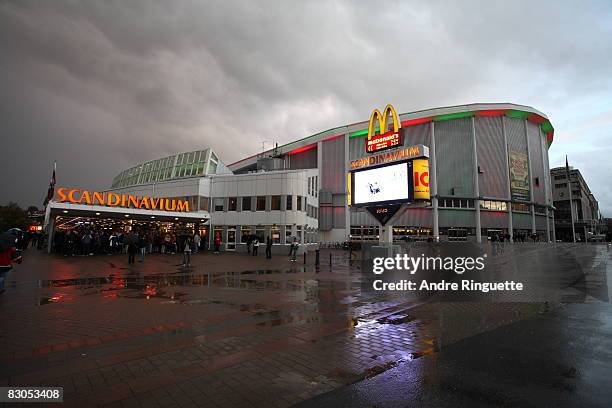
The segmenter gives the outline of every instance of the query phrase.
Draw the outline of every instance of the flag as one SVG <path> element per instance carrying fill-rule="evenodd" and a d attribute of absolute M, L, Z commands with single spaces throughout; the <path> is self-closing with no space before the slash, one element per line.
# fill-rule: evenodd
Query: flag
<path fill-rule="evenodd" d="M 56 164 L 54 161 L 54 166 L 51 179 L 50 180 L 47 195 L 44 201 L 43 206 L 45 206 L 53 199 L 54 195 L 54 190 L 56 182 Z"/>

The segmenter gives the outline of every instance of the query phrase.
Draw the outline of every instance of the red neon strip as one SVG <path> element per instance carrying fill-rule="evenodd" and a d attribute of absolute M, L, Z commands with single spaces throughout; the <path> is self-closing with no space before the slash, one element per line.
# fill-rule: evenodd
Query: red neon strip
<path fill-rule="evenodd" d="M 317 144 L 316 143 L 312 143 L 314 144 L 307 145 L 293 150 L 288 152 L 287 154 L 290 155 L 292 155 L 300 153 L 316 148 Z"/>
<path fill-rule="evenodd" d="M 338 135 L 332 136 L 328 138 L 322 140 L 322 142 L 329 141 L 339 138 L 344 136 L 344 134 L 340 134 Z"/>
<path fill-rule="evenodd" d="M 482 111 L 477 111 L 475 112 L 475 116 L 484 117 L 499 116 L 503 116 L 508 111 L 506 110 L 484 110 Z"/>
<path fill-rule="evenodd" d="M 426 118 L 421 118 L 409 120 L 402 122 L 401 121 L 401 125 L 405 127 L 407 126 L 411 126 L 428 122 L 432 121 L 433 119 L 432 117 L 428 117 Z"/>
<path fill-rule="evenodd" d="M 547 138 L 547 142 L 552 143 L 553 141 L 553 132 L 551 131 L 546 134 Z"/>
<path fill-rule="evenodd" d="M 526 118 L 530 121 L 537 124 L 541 124 L 546 121 L 546 119 L 536 114 L 531 114 Z"/>

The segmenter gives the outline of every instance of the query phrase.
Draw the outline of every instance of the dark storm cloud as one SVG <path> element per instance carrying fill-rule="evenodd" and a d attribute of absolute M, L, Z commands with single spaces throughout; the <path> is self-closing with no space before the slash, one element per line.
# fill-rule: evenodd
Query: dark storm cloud
<path fill-rule="evenodd" d="M 583 134 L 575 130 L 602 112 L 602 106 L 610 106 L 612 54 L 611 6 L 607 3 L 514 2 L 505 4 L 486 2 L 270 2 L 136 1 L 104 1 L 0 2 L 0 119 L 3 126 L 3 166 L 0 203 L 13 199 L 24 205 L 39 203 L 44 195 L 53 159 L 58 161 L 59 183 L 96 188 L 108 187 L 114 174 L 138 162 L 178 152 L 213 146 L 227 164 L 261 149 L 261 141 L 282 143 L 349 122 L 367 119 L 371 108 L 392 102 L 403 112 L 445 105 L 485 101 L 506 101 L 531 105 L 548 114 L 557 130 L 558 140 L 551 149 L 551 164 L 560 164 L 564 154 L 579 145 L 574 164 L 587 166 L 588 149 Z M 605 180 L 612 170 L 609 164 L 602 164 L 599 173 L 586 176 L 597 196 L 609 210 L 612 192 L 605 189 Z M 605 123 L 588 131 L 594 142 L 609 140 L 611 126 Z M 606 143 L 600 143 L 598 154 L 611 154 Z"/>

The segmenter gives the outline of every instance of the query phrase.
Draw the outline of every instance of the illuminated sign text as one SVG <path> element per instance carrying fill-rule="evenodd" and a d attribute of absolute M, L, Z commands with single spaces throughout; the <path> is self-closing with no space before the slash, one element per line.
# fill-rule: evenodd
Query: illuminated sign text
<path fill-rule="evenodd" d="M 186 212 L 190 211 L 188 201 L 175 199 L 147 197 L 139 197 L 127 194 L 120 194 L 109 192 L 102 192 L 73 189 L 63 187 L 58 190 L 58 202 L 67 202 L 79 204 L 96 205 L 115 207 L 132 208 L 152 210 L 174 211 L 177 212 Z"/>

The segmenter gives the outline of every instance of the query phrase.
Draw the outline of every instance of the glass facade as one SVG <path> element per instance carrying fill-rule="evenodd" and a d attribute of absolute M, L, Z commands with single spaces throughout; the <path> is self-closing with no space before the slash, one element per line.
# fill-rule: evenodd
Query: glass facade
<path fill-rule="evenodd" d="M 220 164 L 219 160 L 216 154 L 209 149 L 182 153 L 158 159 L 139 164 L 120 173 L 113 180 L 111 188 L 121 188 L 136 185 L 151 183 L 187 177 L 196 177 L 211 174 L 216 174 Z"/>

